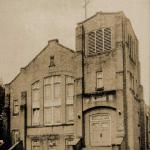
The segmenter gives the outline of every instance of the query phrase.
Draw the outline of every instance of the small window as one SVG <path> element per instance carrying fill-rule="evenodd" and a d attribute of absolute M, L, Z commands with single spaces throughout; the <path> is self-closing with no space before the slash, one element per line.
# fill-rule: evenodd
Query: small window
<path fill-rule="evenodd" d="M 55 65 L 54 60 L 54 56 L 50 56 L 50 63 L 49 67 L 54 67 Z"/>
<path fill-rule="evenodd" d="M 96 73 L 96 86 L 97 90 L 102 89 L 104 87 L 103 82 L 103 73 L 104 72 L 100 71 Z"/>
<path fill-rule="evenodd" d="M 18 115 L 19 113 L 19 107 L 18 100 L 14 100 L 13 107 L 13 113 L 14 115 Z"/>

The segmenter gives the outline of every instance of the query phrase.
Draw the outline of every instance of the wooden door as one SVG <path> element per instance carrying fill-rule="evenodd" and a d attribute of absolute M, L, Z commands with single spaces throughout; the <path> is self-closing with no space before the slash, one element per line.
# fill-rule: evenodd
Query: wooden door
<path fill-rule="evenodd" d="M 91 146 L 107 146 L 111 145 L 111 126 L 110 115 L 108 114 L 95 114 L 91 116 L 90 117 L 90 138 Z"/>

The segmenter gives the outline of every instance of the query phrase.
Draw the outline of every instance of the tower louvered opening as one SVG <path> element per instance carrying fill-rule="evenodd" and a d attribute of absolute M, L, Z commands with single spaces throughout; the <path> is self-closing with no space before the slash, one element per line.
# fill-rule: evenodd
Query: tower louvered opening
<path fill-rule="evenodd" d="M 111 49 L 111 28 L 102 28 L 100 29 L 99 29 L 95 31 L 90 32 L 88 35 L 88 54 L 91 55 L 97 53 L 101 53 L 105 51 L 110 51 Z"/>
<path fill-rule="evenodd" d="M 90 32 L 88 35 L 88 46 L 89 54 L 94 54 L 95 52 L 95 32 Z"/>
<path fill-rule="evenodd" d="M 104 31 L 104 50 L 109 51 L 107 50 L 111 50 L 111 29 L 109 28 L 105 28 Z"/>
<path fill-rule="evenodd" d="M 98 30 L 96 32 L 96 51 L 97 53 L 101 53 L 103 50 L 103 34 L 102 29 Z"/>

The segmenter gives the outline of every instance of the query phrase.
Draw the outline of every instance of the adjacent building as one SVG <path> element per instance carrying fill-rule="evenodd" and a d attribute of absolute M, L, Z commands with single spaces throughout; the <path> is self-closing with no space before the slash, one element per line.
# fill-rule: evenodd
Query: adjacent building
<path fill-rule="evenodd" d="M 123 12 L 110 13 L 98 12 L 98 13 L 82 22 L 77 24 L 76 31 L 76 50 L 72 50 L 60 44 L 57 39 L 49 41 L 47 46 L 26 66 L 20 70 L 20 72 L 8 85 L 8 89 L 6 94 L 10 95 L 10 107 L 11 111 L 10 118 L 10 129 L 12 137 L 12 145 L 19 141 L 23 141 L 23 147 L 27 150 L 116 150 L 147 150 L 149 147 L 149 107 L 145 109 L 140 78 L 140 69 L 138 41 L 130 22 Z"/>

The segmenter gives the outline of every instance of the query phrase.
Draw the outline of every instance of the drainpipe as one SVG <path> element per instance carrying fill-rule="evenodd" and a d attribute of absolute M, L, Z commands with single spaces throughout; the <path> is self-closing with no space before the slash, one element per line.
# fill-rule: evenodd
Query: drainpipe
<path fill-rule="evenodd" d="M 83 108 L 83 106 L 84 102 L 83 104 L 84 99 L 85 89 L 85 81 L 84 66 L 84 61 L 85 47 L 85 32 L 83 24 L 82 25 L 82 131 L 83 141 L 82 142 L 84 146 L 85 144 L 84 140 L 85 142 L 85 122 Z"/>
<path fill-rule="evenodd" d="M 122 47 L 123 53 L 122 51 L 123 57 L 123 101 L 124 117 L 124 121 L 125 135 L 124 140 L 125 138 L 125 150 L 128 150 L 128 116 L 127 112 L 128 114 L 127 109 L 127 94 L 126 85 L 127 87 L 126 82 L 126 76 L 127 78 L 126 71 L 126 59 L 125 44 L 125 28 L 124 23 L 125 25 L 124 17 L 123 15 L 122 20 Z"/>

